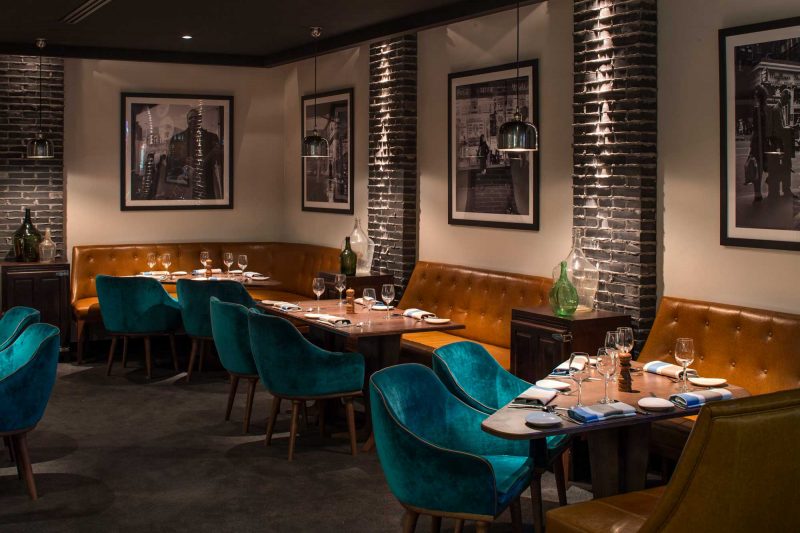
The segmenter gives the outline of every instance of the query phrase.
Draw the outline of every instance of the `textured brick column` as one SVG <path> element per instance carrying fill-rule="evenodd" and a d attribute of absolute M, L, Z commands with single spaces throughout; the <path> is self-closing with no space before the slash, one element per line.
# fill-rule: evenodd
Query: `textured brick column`
<path fill-rule="evenodd" d="M 393 273 L 399 296 L 408 281 L 416 263 L 418 230 L 417 121 L 417 35 L 404 35 L 370 44 L 369 123 L 368 231 L 376 246 L 373 268 L 383 273 Z"/>
<path fill-rule="evenodd" d="M 0 55 L 0 258 L 12 254 L 12 235 L 21 224 L 25 207 L 31 207 L 34 225 L 43 233 L 45 228 L 49 227 L 60 253 L 64 255 L 64 208 L 63 139 L 64 84 L 63 61 L 59 58 L 43 57 L 42 66 L 43 107 L 42 128 L 48 138 L 54 143 L 55 158 L 50 160 L 30 160 L 25 158 L 25 140 L 34 136 L 37 131 L 38 111 L 38 57 Z"/>
<path fill-rule="evenodd" d="M 579 0 L 574 2 L 574 154 L 573 187 L 574 225 L 586 229 L 582 246 L 587 256 L 598 265 L 601 272 L 597 302 L 598 308 L 629 313 L 634 319 L 638 350 L 646 338 L 654 320 L 656 301 L 656 242 L 657 32 L 656 0 Z"/>

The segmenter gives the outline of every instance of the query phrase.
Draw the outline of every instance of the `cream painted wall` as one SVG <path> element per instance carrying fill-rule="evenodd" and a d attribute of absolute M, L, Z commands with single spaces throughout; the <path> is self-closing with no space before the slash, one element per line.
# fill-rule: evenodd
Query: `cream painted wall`
<path fill-rule="evenodd" d="M 659 89 L 658 131 L 659 173 L 661 195 L 660 218 L 662 232 L 663 294 L 800 313 L 800 252 L 727 247 L 719 245 L 719 149 L 718 29 L 794 16 L 800 13 L 796 0 L 763 0 L 756 2 L 745 0 L 669 0 L 658 3 Z"/>
<path fill-rule="evenodd" d="M 263 69 L 68 59 L 65 63 L 65 163 L 67 198 L 67 226 L 68 248 L 80 244 L 247 240 L 280 239 L 283 225 L 281 218 L 284 145 L 283 68 Z M 120 189 L 120 95 L 122 91 L 213 94 L 229 94 L 234 96 L 234 210 L 223 210 L 122 212 L 119 207 Z"/>
<path fill-rule="evenodd" d="M 285 241 L 319 244 L 338 247 L 346 236 L 353 230 L 353 216 L 360 216 L 363 230 L 367 231 L 368 128 L 369 51 L 367 44 L 359 47 L 320 56 L 317 65 L 318 89 L 320 93 L 346 88 L 354 88 L 355 151 L 354 178 L 354 215 L 348 215 L 301 211 L 301 156 L 300 106 L 301 96 L 314 93 L 314 82 L 313 59 L 289 65 L 284 80 L 284 117 L 283 132 L 286 144 L 284 159 L 282 236 Z"/>
<path fill-rule="evenodd" d="M 571 138 L 572 94 L 572 2 L 565 0 L 552 0 L 521 9 L 521 59 L 538 58 L 539 72 L 541 157 L 540 176 L 540 228 L 538 232 L 449 225 L 447 197 L 447 97 L 449 73 L 509 63 L 515 60 L 515 14 L 513 10 L 419 32 L 418 129 L 418 146 L 421 203 L 419 255 L 420 259 L 549 276 L 553 268 L 569 251 L 572 220 L 571 184 L 572 166 Z"/>

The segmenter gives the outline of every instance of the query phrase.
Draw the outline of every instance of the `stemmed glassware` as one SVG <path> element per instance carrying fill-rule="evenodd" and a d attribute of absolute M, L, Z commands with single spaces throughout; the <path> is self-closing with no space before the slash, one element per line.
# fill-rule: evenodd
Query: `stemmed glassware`
<path fill-rule="evenodd" d="M 688 366 L 692 364 L 694 360 L 694 346 L 692 338 L 678 338 L 675 347 L 675 360 L 683 366 L 682 379 L 681 392 L 688 392 L 687 377 L 687 372 Z"/>
<path fill-rule="evenodd" d="M 615 356 L 618 355 L 618 350 L 617 346 L 618 342 L 618 333 L 615 329 L 614 331 L 607 331 L 605 337 L 604 348 Z"/>
<path fill-rule="evenodd" d="M 389 307 L 391 303 L 395 297 L 395 288 L 393 284 L 383 284 L 382 287 L 381 297 L 386 306 L 386 312 L 387 310 L 386 318 L 390 320 L 391 314 Z"/>
<path fill-rule="evenodd" d="M 342 294 L 346 287 L 346 280 L 347 278 L 345 274 L 335 274 L 334 284 L 335 288 L 339 291 L 339 306 L 343 306 Z"/>
<path fill-rule="evenodd" d="M 200 254 L 200 262 L 203 268 L 207 268 L 207 263 L 209 259 L 209 252 L 207 251 L 201 251 Z"/>
<path fill-rule="evenodd" d="M 171 260 L 171 254 L 169 253 L 164 253 L 161 257 L 161 262 L 163 266 L 167 272 L 167 276 L 169 276 L 169 269 L 172 263 Z"/>
<path fill-rule="evenodd" d="M 634 337 L 632 328 L 628 327 L 621 327 L 617 329 L 617 342 L 616 347 L 620 355 L 630 355 L 634 345 Z"/>
<path fill-rule="evenodd" d="M 147 256 L 147 262 L 148 268 L 151 272 L 157 263 L 156 256 L 156 254 L 154 253 L 149 253 Z"/>
<path fill-rule="evenodd" d="M 317 313 L 320 313 L 321 309 L 320 304 L 320 299 L 321 295 L 325 292 L 325 279 L 317 277 L 313 279 L 312 289 L 317 298 Z"/>
<path fill-rule="evenodd" d="M 233 264 L 234 260 L 233 259 L 233 253 L 229 252 L 224 252 L 223 257 L 223 263 L 226 267 L 228 276 L 230 276 L 230 269 Z"/>
<path fill-rule="evenodd" d="M 363 303 L 367 310 L 368 316 L 367 323 L 371 325 L 371 315 L 370 313 L 373 306 L 376 301 L 376 292 L 374 288 L 364 288 L 362 297 Z"/>
<path fill-rule="evenodd" d="M 239 267 L 242 271 L 242 279 L 245 279 L 244 273 L 246 268 L 247 268 L 248 263 L 248 259 L 246 254 L 239 254 L 237 258 L 237 263 Z"/>
<path fill-rule="evenodd" d="M 612 376 L 616 373 L 617 367 L 617 356 L 615 350 L 611 350 L 604 348 L 600 348 L 597 353 L 596 366 L 598 371 L 604 378 L 604 398 L 599 403 L 605 404 L 612 403 L 608 396 L 608 383 Z"/>
<path fill-rule="evenodd" d="M 580 407 L 583 406 L 582 399 L 582 384 L 583 380 L 589 377 L 591 369 L 589 363 L 589 354 L 584 352 L 572 352 L 570 356 L 568 369 L 570 377 L 576 382 L 578 389 L 578 395 L 576 407 Z M 578 362 L 582 359 L 583 361 L 583 366 L 578 368 Z"/>

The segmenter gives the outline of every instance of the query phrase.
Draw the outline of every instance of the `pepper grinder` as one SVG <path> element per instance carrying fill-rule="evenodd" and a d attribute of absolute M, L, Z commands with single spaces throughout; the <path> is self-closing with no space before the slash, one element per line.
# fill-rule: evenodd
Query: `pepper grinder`
<path fill-rule="evenodd" d="M 346 291 L 346 314 L 355 314 L 355 290 L 349 287 Z"/>

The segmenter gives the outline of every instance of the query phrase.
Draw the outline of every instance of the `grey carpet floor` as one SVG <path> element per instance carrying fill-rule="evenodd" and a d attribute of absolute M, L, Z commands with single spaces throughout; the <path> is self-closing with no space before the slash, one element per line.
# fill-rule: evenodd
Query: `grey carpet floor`
<path fill-rule="evenodd" d="M 256 395 L 251 432 L 244 436 L 240 430 L 245 396 L 241 386 L 230 422 L 223 421 L 228 387 L 224 372 L 203 372 L 188 384 L 174 378 L 164 361 L 155 371 L 154 379 L 149 383 L 134 357 L 126 370 L 117 364 L 111 377 L 106 377 L 104 364 L 78 366 L 60 363 L 56 386 L 43 420 L 28 439 L 40 500 L 31 502 L 5 450 L 0 447 L 0 532 L 94 532 L 133 531 L 151 533 L 173 531 L 299 532 L 312 531 L 363 532 L 399 531 L 402 509 L 389 490 L 375 452 L 351 457 L 346 438 L 321 438 L 313 425 L 298 437 L 295 460 L 291 464 L 286 460 L 288 415 L 281 413 L 272 447 L 264 447 L 263 436 L 270 397 L 262 388 Z M 545 508 L 552 508 L 557 500 L 552 475 L 545 475 Z M 567 494 L 571 503 L 587 499 L 590 494 L 573 485 Z M 510 518 L 507 511 L 491 531 L 510 531 Z M 530 499 L 523 497 L 525 527 L 532 530 Z M 427 519 L 422 517 L 417 530 L 429 530 Z M 445 520 L 442 531 L 452 531 L 453 523 Z"/>

